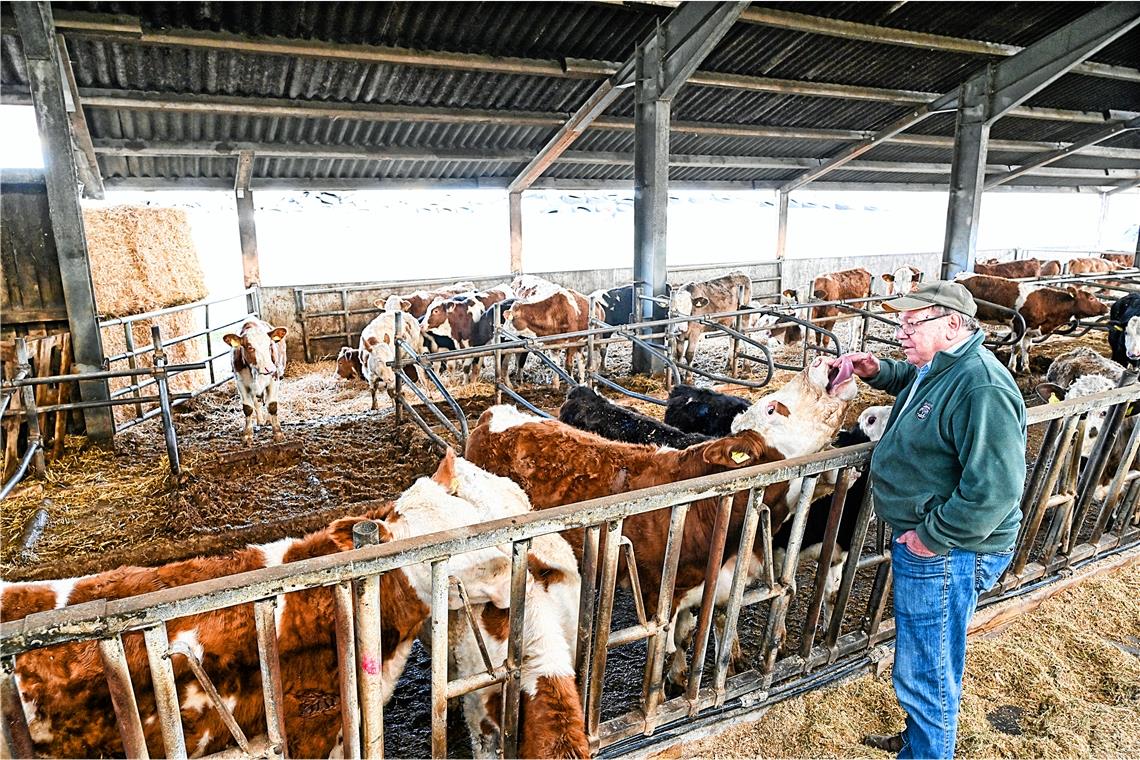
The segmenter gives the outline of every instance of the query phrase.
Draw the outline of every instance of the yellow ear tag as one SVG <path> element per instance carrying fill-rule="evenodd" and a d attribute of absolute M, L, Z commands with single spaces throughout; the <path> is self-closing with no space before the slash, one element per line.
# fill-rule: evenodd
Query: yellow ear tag
<path fill-rule="evenodd" d="M 1052 404 L 1058 403 L 1061 401 L 1055 393 L 1051 393 L 1047 403 Z"/>
<path fill-rule="evenodd" d="M 730 453 L 732 459 L 735 463 L 740 464 L 750 459 L 749 455 L 743 452 L 738 451 L 734 451 Z"/>

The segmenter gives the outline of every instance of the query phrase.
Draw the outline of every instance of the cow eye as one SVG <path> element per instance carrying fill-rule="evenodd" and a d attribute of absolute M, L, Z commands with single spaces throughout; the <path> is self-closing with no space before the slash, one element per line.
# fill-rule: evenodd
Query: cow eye
<path fill-rule="evenodd" d="M 868 419 L 868 424 L 870 425 L 874 425 L 877 419 L 873 416 Z"/>
<path fill-rule="evenodd" d="M 767 408 L 766 413 L 770 416 L 776 413 L 776 408 L 774 404 L 769 404 Z"/>

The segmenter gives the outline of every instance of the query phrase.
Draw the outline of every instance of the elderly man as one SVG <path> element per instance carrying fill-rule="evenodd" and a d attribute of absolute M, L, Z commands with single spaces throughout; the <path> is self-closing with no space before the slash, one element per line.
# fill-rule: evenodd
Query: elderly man
<path fill-rule="evenodd" d="M 870 735 L 864 741 L 871 746 L 898 753 L 899 757 L 950 758 L 954 753 L 968 626 L 980 593 L 992 587 L 1009 564 L 1021 517 L 1019 505 L 1025 478 L 1026 410 L 1020 391 L 1004 367 L 982 343 L 984 335 L 974 317 L 977 307 L 972 295 L 958 282 L 936 281 L 921 285 L 915 292 L 883 303 L 884 309 L 900 314 L 897 333 L 907 361 L 879 359 L 868 353 L 848 353 L 855 372 L 872 387 L 898 396 L 886 430 L 871 459 L 876 514 L 893 528 L 892 556 L 896 644 L 893 679 L 896 695 L 907 716 L 905 730 L 896 736 Z"/>

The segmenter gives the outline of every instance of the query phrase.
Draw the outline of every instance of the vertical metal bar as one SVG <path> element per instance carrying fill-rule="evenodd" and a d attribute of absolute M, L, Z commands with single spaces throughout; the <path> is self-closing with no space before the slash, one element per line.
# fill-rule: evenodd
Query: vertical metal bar
<path fill-rule="evenodd" d="M 595 341 L 595 336 L 593 332 L 589 332 L 587 336 L 586 345 L 586 372 L 584 380 L 588 388 L 594 389 L 596 384 L 593 377 L 594 371 Z M 587 329 L 594 327 L 595 299 L 592 294 L 588 299 L 588 308 Z"/>
<path fill-rule="evenodd" d="M 1020 536 L 1009 573 L 1017 576 L 1023 572 L 1028 561 L 1029 554 L 1034 544 L 1050 497 L 1062 472 L 1061 464 L 1065 462 L 1069 455 L 1077 428 L 1078 415 L 1071 415 L 1063 420 L 1063 424 L 1052 440 L 1051 450 L 1047 453 L 1043 451 L 1038 455 L 1038 463 L 1042 463 L 1042 481 L 1036 485 L 1036 498 L 1028 512 L 1023 504 L 1023 518 Z M 1050 433 L 1054 429 L 1051 424 Z"/>
<path fill-rule="evenodd" d="M 1095 544 L 1100 540 L 1111 517 L 1115 512 L 1118 501 L 1122 494 L 1124 482 L 1136 456 L 1137 450 L 1140 445 L 1140 424 L 1134 425 L 1124 450 L 1124 454 L 1118 465 L 1089 540 L 1089 542 Z"/>
<path fill-rule="evenodd" d="M 503 356 L 502 352 L 499 348 L 502 338 L 501 327 L 502 323 L 501 302 L 498 302 L 493 305 L 494 315 L 493 319 L 492 344 L 494 351 L 494 366 L 496 390 L 496 404 L 502 404 L 502 385 L 504 381 L 503 364 Z"/>
<path fill-rule="evenodd" d="M 274 757 L 283 758 L 288 757 L 287 740 L 284 715 L 284 700 L 276 626 L 277 597 L 254 601 L 254 613 L 267 728 L 267 734 L 270 746 L 269 750 Z"/>
<path fill-rule="evenodd" d="M 732 661 L 733 648 L 742 601 L 750 564 L 755 561 L 754 543 L 761 511 L 768 513 L 768 507 L 762 503 L 764 488 L 749 490 L 744 522 L 738 547 L 735 568 L 730 588 L 722 643 L 717 655 L 714 674 L 714 687 L 717 707 L 723 705 L 726 695 L 725 688 L 729 667 Z"/>
<path fill-rule="evenodd" d="M 235 193 L 235 199 L 238 222 L 239 239 L 242 253 L 243 282 L 246 289 L 260 284 L 260 272 L 256 230 L 255 209 L 252 190 L 246 189 L 240 193 Z"/>
<path fill-rule="evenodd" d="M 42 447 L 42 437 L 35 399 L 35 391 L 33 385 L 23 385 L 20 390 L 21 398 L 25 413 L 28 432 L 26 445 L 30 448 L 34 446 L 33 463 L 38 476 L 43 477 L 46 471 L 46 467 Z M 25 338 L 21 337 L 16 339 L 17 372 L 26 371 L 27 376 L 31 377 L 31 368 Z M 46 368 L 38 368 L 40 372 L 51 371 Z"/>
<path fill-rule="evenodd" d="M 972 271 L 974 260 L 982 199 L 991 114 L 990 91 L 994 74 L 994 65 L 987 65 L 986 70 L 969 78 L 959 88 L 954 147 L 951 170 L 949 200 L 943 254 L 942 279 L 950 279 L 962 271 Z"/>
<path fill-rule="evenodd" d="M 148 759 L 149 754 L 133 688 L 122 640 L 118 635 L 111 638 L 99 640 L 98 647 L 119 730 L 123 741 L 126 757 Z"/>
<path fill-rule="evenodd" d="M 351 346 L 351 340 L 350 323 L 348 311 L 348 301 L 347 288 L 340 289 L 341 312 L 342 328 L 345 335 L 345 341 Z M 396 335 L 399 336 L 399 331 L 397 328 Z"/>
<path fill-rule="evenodd" d="M 165 758 L 186 758 L 187 756 L 175 675 L 168 654 L 169 639 L 165 621 L 143 631 L 156 706 L 157 718 L 159 722 L 165 750 Z"/>
<path fill-rule="evenodd" d="M 863 621 L 864 631 L 869 635 L 874 636 L 879 630 L 886 605 L 886 601 L 891 587 L 893 575 L 893 568 L 889 562 L 884 562 L 878 566 L 868 602 L 867 613 Z"/>
<path fill-rule="evenodd" d="M 511 274 L 521 274 L 523 270 L 522 258 L 523 236 L 522 223 L 521 192 L 509 192 L 508 196 L 509 208 L 509 222 L 510 242 L 509 261 Z"/>
<path fill-rule="evenodd" d="M 645 716 L 645 734 L 650 735 L 656 726 L 656 713 L 665 696 L 663 679 L 665 655 L 669 637 L 673 636 L 673 629 L 669 624 L 672 614 L 675 586 L 685 521 L 690 505 L 684 502 L 672 508 L 665 552 L 663 572 L 654 619 L 657 631 L 652 640 L 646 643 L 648 656 L 645 680 L 643 684 L 643 701 Z"/>
<path fill-rule="evenodd" d="M 353 596 L 351 582 L 341 582 L 332 587 L 334 595 L 335 627 L 342 723 L 343 756 L 348 760 L 357 760 L 361 757 L 360 734 L 360 708 L 358 696 L 357 665 L 354 624 L 352 613 Z"/>
<path fill-rule="evenodd" d="M 16 671 L 15 657 L 5 657 L 0 664 L 2 671 L 0 676 L 0 725 L 6 746 L 11 750 L 13 757 L 22 758 L 36 758 L 35 746 L 31 735 L 15 675 Z"/>
<path fill-rule="evenodd" d="M 310 340 L 307 321 L 305 313 L 306 307 L 306 292 L 303 289 L 294 291 L 297 299 L 297 315 L 301 328 L 305 359 L 307 363 L 312 363 L 312 356 Z"/>
<path fill-rule="evenodd" d="M 208 367 L 209 379 L 211 386 L 216 382 L 214 361 L 213 356 L 213 345 L 210 321 L 210 314 L 211 302 L 206 302 L 204 309 L 204 324 L 206 347 L 206 354 L 208 358 Z"/>
<path fill-rule="evenodd" d="M 608 651 L 608 647 L 620 545 L 622 518 L 605 523 L 605 534 L 603 540 L 601 589 L 598 604 L 586 713 L 587 733 L 593 752 L 598 748 L 602 688 Z"/>
<path fill-rule="evenodd" d="M 826 638 L 826 646 L 834 652 L 841 630 L 847 607 L 873 510 L 873 488 L 867 473 L 868 480 L 863 498 L 858 506 L 859 511 L 855 529 L 852 535 L 840 585 Z M 869 462 L 865 466 L 869 468 Z"/>
<path fill-rule="evenodd" d="M 593 626 L 595 607 L 595 598 L 598 575 L 597 566 L 598 560 L 600 525 L 595 525 L 584 528 L 583 551 L 580 563 L 580 573 L 581 583 L 575 655 L 575 669 L 583 711 L 588 707 L 587 700 L 592 649 L 591 645 L 594 631 Z"/>
<path fill-rule="evenodd" d="M 839 473 L 831 501 L 830 509 L 817 564 L 816 580 L 812 598 L 807 611 L 802 633 L 800 654 L 806 662 L 810 654 L 821 613 L 826 584 L 829 576 L 832 558 L 836 549 L 836 540 L 839 524 L 845 505 L 849 481 L 849 469 Z"/>
<path fill-rule="evenodd" d="M 710 537 L 704 582 L 704 587 L 693 651 L 691 656 L 686 696 L 690 704 L 690 715 L 695 715 L 698 710 L 698 696 L 704 669 L 704 662 L 712 626 L 713 609 L 716 595 L 718 577 L 724 561 L 724 551 L 734 498 L 732 493 L 720 498 Z"/>
<path fill-rule="evenodd" d="M 181 474 L 180 462 L 176 432 L 174 426 L 168 380 L 165 368 L 167 363 L 166 356 L 161 342 L 160 327 L 155 323 L 152 327 L 152 343 L 154 347 L 153 374 L 157 383 L 166 447 L 172 475 L 177 479 Z"/>
<path fill-rule="evenodd" d="M 447 758 L 447 695 L 448 673 L 448 583 L 447 560 L 437 560 L 431 563 L 431 639 L 432 643 L 431 662 L 431 740 L 433 758 Z"/>
<path fill-rule="evenodd" d="M 354 582 L 355 599 L 354 616 L 357 657 L 357 678 L 360 694 L 361 721 L 363 726 L 361 753 L 364 758 L 383 758 L 383 677 L 381 639 L 380 576 L 374 575 Z M 353 527 L 353 541 L 356 548 L 379 543 L 379 527 L 371 521 L 361 521 Z"/>
<path fill-rule="evenodd" d="M 397 311 L 394 316 L 394 329 L 396 337 L 394 341 L 394 355 L 393 370 L 395 375 L 393 400 L 395 424 L 400 426 L 402 419 L 402 407 L 403 397 L 402 372 L 398 370 L 401 357 L 402 324 L 404 311 Z"/>
<path fill-rule="evenodd" d="M 525 612 L 525 596 L 527 581 L 527 565 L 530 539 L 512 543 L 512 568 L 509 616 L 509 633 L 506 664 L 507 674 L 503 692 L 504 706 L 502 716 L 502 749 L 504 758 L 518 758 L 519 710 L 522 666 L 524 657 L 523 636 Z"/>
<path fill-rule="evenodd" d="M 130 369 L 137 369 L 137 358 L 135 354 L 136 348 L 133 335 L 133 322 L 124 322 L 122 325 L 124 332 L 125 345 L 128 353 L 128 364 Z M 141 393 L 139 389 L 140 382 L 137 376 L 131 378 L 133 390 L 132 395 L 137 398 L 141 397 Z M 142 417 L 144 413 L 140 402 L 135 404 L 136 413 L 136 417 Z"/>
<path fill-rule="evenodd" d="M 787 191 L 777 190 L 778 202 L 778 227 L 777 232 L 776 255 L 778 261 L 784 259 L 786 251 L 786 245 L 789 199 L 789 194 Z"/>

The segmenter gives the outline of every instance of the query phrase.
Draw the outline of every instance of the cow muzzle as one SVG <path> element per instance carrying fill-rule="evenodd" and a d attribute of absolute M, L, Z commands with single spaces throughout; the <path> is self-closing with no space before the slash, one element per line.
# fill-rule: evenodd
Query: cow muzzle
<path fill-rule="evenodd" d="M 829 395 L 837 395 L 846 384 L 854 382 L 854 374 L 852 362 L 847 357 L 842 357 L 829 367 L 826 389 Z"/>

